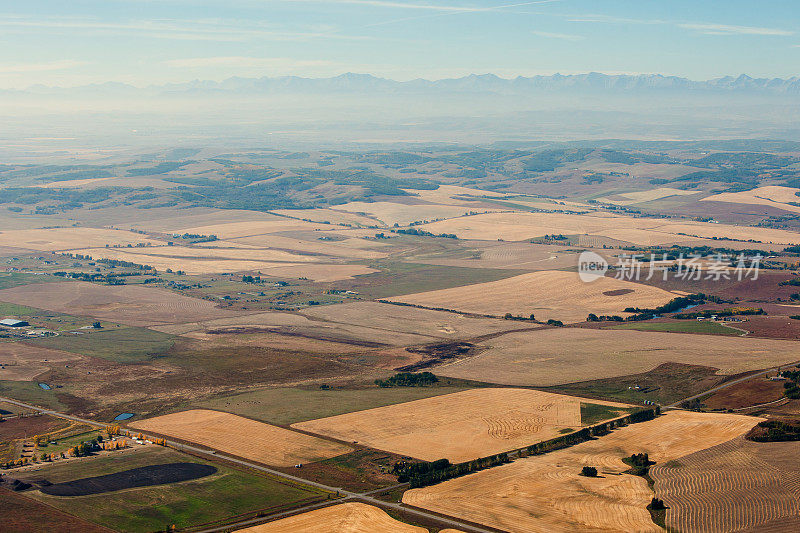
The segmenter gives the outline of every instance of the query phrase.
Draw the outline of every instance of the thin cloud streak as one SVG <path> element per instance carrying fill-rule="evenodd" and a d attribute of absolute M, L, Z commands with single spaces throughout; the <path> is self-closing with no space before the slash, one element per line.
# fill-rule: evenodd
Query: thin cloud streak
<path fill-rule="evenodd" d="M 9 65 L 0 64 L 0 73 L 4 73 L 8 74 L 15 73 L 40 72 L 62 70 L 70 69 L 82 66 L 89 63 L 82 61 L 65 59 L 63 60 L 41 63 L 32 63 Z"/>

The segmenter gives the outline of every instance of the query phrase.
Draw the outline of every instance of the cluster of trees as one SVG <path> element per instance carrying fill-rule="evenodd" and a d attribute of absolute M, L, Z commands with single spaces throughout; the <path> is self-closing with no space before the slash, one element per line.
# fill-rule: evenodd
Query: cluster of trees
<path fill-rule="evenodd" d="M 245 283 L 262 283 L 262 280 L 260 276 L 244 275 L 242 277 L 242 282 Z"/>
<path fill-rule="evenodd" d="M 411 387 L 428 386 L 438 382 L 439 380 L 433 373 L 429 372 L 414 373 L 408 372 L 401 372 L 385 380 L 375 380 L 375 384 L 382 388 L 399 387 Z"/>
<path fill-rule="evenodd" d="M 789 280 L 782 281 L 777 285 L 782 286 L 800 286 L 800 277 L 796 277 L 798 278 L 789 279 Z"/>
<path fill-rule="evenodd" d="M 794 421 L 767 420 L 759 423 L 745 436 L 749 440 L 760 442 L 800 441 L 800 422 Z"/>
<path fill-rule="evenodd" d="M 407 478 L 411 488 L 418 488 L 427 486 L 472 473 L 481 470 L 501 465 L 510 462 L 507 452 L 462 463 L 451 465 L 447 459 L 437 460 L 427 465 L 436 465 L 422 471 L 416 472 L 410 472 Z"/>
<path fill-rule="evenodd" d="M 585 466 L 582 469 L 580 476 L 581 475 L 587 477 L 597 477 L 598 473 L 597 467 Z"/>
<path fill-rule="evenodd" d="M 646 453 L 640 453 L 638 454 L 633 454 L 629 457 L 623 459 L 623 462 L 631 466 L 630 473 L 634 475 L 645 476 L 649 473 L 649 467 L 656 463 L 649 460 L 649 455 Z"/>
<path fill-rule="evenodd" d="M 657 314 L 672 313 L 691 305 L 698 305 L 704 303 L 708 298 L 704 293 L 697 293 L 675 298 L 663 305 L 653 308 L 647 308 L 629 307 L 624 309 L 624 312 L 631 313 L 648 314 L 653 315 Z"/>
<path fill-rule="evenodd" d="M 618 315 L 601 315 L 599 316 L 591 312 L 587 317 L 587 322 L 611 321 L 618 322 L 622 322 L 626 320 Z"/>
<path fill-rule="evenodd" d="M 687 319 L 708 318 L 715 315 L 719 317 L 735 316 L 740 315 L 748 316 L 751 315 L 763 315 L 767 314 L 763 308 L 741 307 L 734 307 L 720 310 L 705 310 L 696 312 L 682 313 L 678 313 L 672 316 L 676 319 Z"/>
<path fill-rule="evenodd" d="M 392 233 L 412 235 L 418 236 L 437 237 L 455 239 L 459 238 L 454 234 L 445 233 L 435 234 L 427 231 L 414 228 L 410 228 L 408 229 L 396 229 L 391 230 Z"/>
<path fill-rule="evenodd" d="M 522 316 L 513 315 L 512 313 L 507 313 L 502 317 L 506 320 L 525 321 L 536 321 L 535 316 L 532 312 L 527 318 Z"/>

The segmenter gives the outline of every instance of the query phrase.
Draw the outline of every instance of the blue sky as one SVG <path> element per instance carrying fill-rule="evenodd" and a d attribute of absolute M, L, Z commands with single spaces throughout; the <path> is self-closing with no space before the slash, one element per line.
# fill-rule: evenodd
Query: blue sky
<path fill-rule="evenodd" d="M 506 77 L 595 71 L 611 73 L 660 73 L 703 79 L 744 73 L 758 77 L 788 77 L 800 74 L 800 11 L 797 1 L 685 0 L 232 0 L 31 0 L 0 3 L 0 87 L 23 87 L 37 83 L 65 86 L 114 81 L 143 85 L 199 79 L 291 75 L 318 77 L 358 71 L 401 80 L 423 77 L 432 79 L 490 72 Z"/>

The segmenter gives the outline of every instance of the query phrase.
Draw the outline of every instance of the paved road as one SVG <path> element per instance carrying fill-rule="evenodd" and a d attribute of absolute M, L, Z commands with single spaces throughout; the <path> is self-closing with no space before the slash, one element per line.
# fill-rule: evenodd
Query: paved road
<path fill-rule="evenodd" d="M 312 481 L 289 474 L 252 462 L 227 455 L 215 450 L 210 450 L 170 440 L 166 440 L 167 444 L 174 449 L 190 451 L 195 454 L 204 455 L 212 459 L 216 457 L 226 461 L 286 479 L 301 484 L 311 486 L 344 496 L 343 498 L 318 503 L 261 518 L 254 519 L 232 525 L 218 527 L 202 531 L 201 533 L 210 533 L 227 530 L 233 527 L 244 527 L 261 523 L 280 517 L 295 514 L 299 511 L 310 510 L 336 502 L 351 500 L 359 500 L 381 508 L 399 511 L 426 519 L 434 520 L 451 528 L 458 529 L 467 533 L 495 533 L 500 530 L 481 527 L 465 523 L 455 518 L 442 516 L 396 503 L 386 502 L 373 497 L 374 494 L 401 487 L 407 484 L 401 484 L 361 493 L 354 492 Z M 46 409 L 8 398 L 0 397 L 0 400 L 17 406 L 35 410 L 45 414 L 102 428 L 107 427 L 109 423 L 102 423 Z"/>
<path fill-rule="evenodd" d="M 780 368 L 783 368 L 800 364 L 800 360 L 795 362 L 781 365 L 740 378 L 726 382 L 720 385 L 701 393 L 685 398 L 667 406 L 664 407 L 669 408 L 677 408 L 681 403 L 694 400 L 704 396 L 757 377 L 765 375 L 776 371 Z"/>

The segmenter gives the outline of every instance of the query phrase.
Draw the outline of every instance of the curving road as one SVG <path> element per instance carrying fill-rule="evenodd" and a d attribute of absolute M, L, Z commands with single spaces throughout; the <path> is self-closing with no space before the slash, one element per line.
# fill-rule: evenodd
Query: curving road
<path fill-rule="evenodd" d="M 226 461 L 302 484 L 338 494 L 343 497 L 333 500 L 321 502 L 259 518 L 252 519 L 235 524 L 203 530 L 198 533 L 213 533 L 231 530 L 237 528 L 251 526 L 322 507 L 335 503 L 351 500 L 358 500 L 380 508 L 404 512 L 424 519 L 436 521 L 450 528 L 458 529 L 467 533 L 497 533 L 503 530 L 469 524 L 456 518 L 436 514 L 401 504 L 382 501 L 371 495 L 401 487 L 408 484 L 399 484 L 361 493 L 350 491 L 316 482 L 272 469 L 263 465 L 227 455 L 215 450 L 201 448 L 167 439 L 167 444 L 174 449 L 190 451 L 194 454 L 204 455 L 212 459 L 216 457 Z M 0 396 L 0 400 L 17 406 L 35 410 L 41 413 L 97 427 L 106 428 L 108 424 L 66 414 Z"/>

